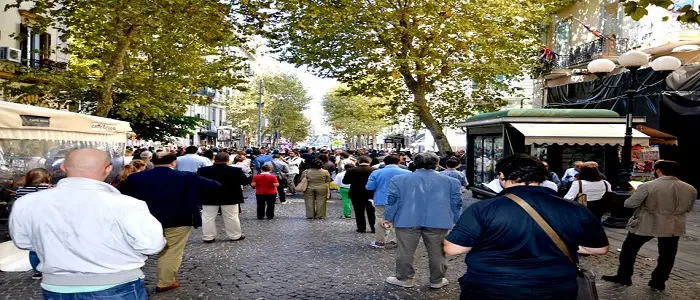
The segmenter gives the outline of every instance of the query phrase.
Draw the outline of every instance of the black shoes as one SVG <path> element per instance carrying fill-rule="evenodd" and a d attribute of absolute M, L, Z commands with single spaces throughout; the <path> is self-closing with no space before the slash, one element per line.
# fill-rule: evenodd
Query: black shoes
<path fill-rule="evenodd" d="M 240 235 L 242 236 L 236 239 L 232 239 L 231 241 L 240 241 L 245 239 L 245 236 L 244 235 Z"/>
<path fill-rule="evenodd" d="M 657 283 L 652 280 L 648 282 L 648 286 L 656 290 L 661 291 L 665 290 L 665 283 Z"/>
<path fill-rule="evenodd" d="M 211 239 L 213 240 L 203 240 L 203 242 L 207 244 L 215 242 L 215 239 Z"/>
<path fill-rule="evenodd" d="M 606 276 L 602 276 L 601 278 L 606 281 L 616 283 L 623 285 L 630 286 L 632 283 L 631 279 L 626 279 L 622 278 L 617 275 L 613 276 L 609 276 L 605 275 Z"/>

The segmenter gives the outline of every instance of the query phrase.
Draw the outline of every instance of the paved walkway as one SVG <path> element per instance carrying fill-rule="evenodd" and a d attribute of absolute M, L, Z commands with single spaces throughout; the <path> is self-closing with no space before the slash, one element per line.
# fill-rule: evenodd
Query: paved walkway
<path fill-rule="evenodd" d="M 459 289 L 456 280 L 465 270 L 462 256 L 449 259 L 448 279 L 452 282 L 443 289 L 433 291 L 429 288 L 426 252 L 421 244 L 416 257 L 417 286 L 411 290 L 390 286 L 384 283 L 384 278 L 393 275 L 395 250 L 378 250 L 367 246 L 374 236 L 355 232 L 354 221 L 341 218 L 341 207 L 339 201 L 332 201 L 328 207 L 329 220 L 307 220 L 304 216 L 303 199 L 292 199 L 290 204 L 277 206 L 276 219 L 259 221 L 254 216 L 254 201 L 251 197 L 243 208 L 242 223 L 247 239 L 238 242 L 218 241 L 212 244 L 202 244 L 200 230 L 195 230 L 189 241 L 180 275 L 181 288 L 161 294 L 154 294 L 155 259 L 150 259 L 145 268 L 147 285 L 152 299 L 380 299 L 458 299 Z M 623 287 L 600 281 L 598 287 L 601 299 L 700 299 L 700 281 L 697 250 L 700 246 L 695 235 L 685 240 L 666 292 L 655 292 L 645 286 L 655 262 L 655 245 L 652 241 L 642 253 L 647 256 L 639 258 L 633 287 Z M 41 291 L 38 282 L 30 280 L 30 273 L 0 273 L 0 299 L 40 299 Z M 617 266 L 618 249 L 623 230 L 609 230 L 613 251 L 605 256 L 582 259 L 582 265 L 598 274 L 612 274 Z M 693 219 L 697 222 L 698 215 L 694 214 Z M 465 200 L 466 205 L 475 200 Z"/>

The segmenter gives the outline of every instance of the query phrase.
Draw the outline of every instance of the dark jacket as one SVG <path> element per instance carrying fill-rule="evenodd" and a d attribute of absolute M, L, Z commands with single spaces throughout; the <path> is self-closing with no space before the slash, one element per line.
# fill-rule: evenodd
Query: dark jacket
<path fill-rule="evenodd" d="M 194 173 L 174 170 L 167 167 L 157 167 L 152 170 L 131 174 L 120 186 L 120 191 L 124 194 L 145 201 L 151 214 L 166 228 L 189 226 L 199 227 L 202 223 L 200 212 L 199 198 L 202 192 L 209 189 L 216 189 L 221 186 L 218 182 L 204 178 Z"/>
<path fill-rule="evenodd" d="M 220 188 L 213 189 L 205 191 L 199 202 L 203 205 L 232 205 L 244 203 L 243 191 L 241 186 L 250 184 L 250 180 L 242 170 L 241 168 L 232 167 L 224 164 L 215 164 L 212 166 L 200 168 L 197 173 L 202 177 L 214 180 L 221 184 Z"/>
<path fill-rule="evenodd" d="M 373 196 L 373 192 L 366 189 L 366 186 L 371 173 L 377 169 L 370 166 L 366 166 L 362 165 L 362 166 L 355 167 L 347 170 L 344 178 L 343 179 L 343 184 L 350 184 L 349 197 L 354 201 L 358 201 L 371 199 Z"/>

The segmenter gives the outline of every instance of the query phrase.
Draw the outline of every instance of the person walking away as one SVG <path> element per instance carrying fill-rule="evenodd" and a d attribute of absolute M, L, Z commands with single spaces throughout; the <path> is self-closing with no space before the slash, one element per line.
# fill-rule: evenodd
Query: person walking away
<path fill-rule="evenodd" d="M 50 182 L 51 178 L 49 171 L 43 168 L 35 168 L 28 171 L 24 178 L 20 187 L 15 192 L 15 198 L 19 199 L 26 195 L 51 188 Z M 31 278 L 37 280 L 42 278 L 42 273 L 37 270 L 40 260 L 36 252 L 37 251 L 30 250 L 29 253 L 29 257 L 30 265 L 32 266 L 33 274 Z"/>
<path fill-rule="evenodd" d="M 280 154 L 274 154 L 273 159 L 270 163 L 272 166 L 272 175 L 276 176 L 278 180 L 279 185 L 277 187 L 277 195 L 279 198 L 281 204 L 286 204 L 286 193 L 285 189 L 287 185 L 287 177 L 290 171 L 289 167 Z"/>
<path fill-rule="evenodd" d="M 177 275 L 182 262 L 185 246 L 193 227 L 198 229 L 202 223 L 199 199 L 204 191 L 219 189 L 220 183 L 202 177 L 193 172 L 176 170 L 177 160 L 176 154 L 164 151 L 156 154 L 153 161 L 155 166 L 153 170 L 132 174 L 121 184 L 120 189 L 123 194 L 142 200 L 146 203 L 151 213 L 162 225 L 162 230 L 167 245 L 159 255 L 156 273 L 157 279 L 156 292 L 163 292 L 180 287 Z"/>
<path fill-rule="evenodd" d="M 202 210 L 202 220 L 203 242 L 208 243 L 215 242 L 217 231 L 215 220 L 220 209 L 221 211 L 226 234 L 231 241 L 239 241 L 245 239 L 241 227 L 239 216 L 239 205 L 244 202 L 242 186 L 250 183 L 248 176 L 244 173 L 242 169 L 227 165 L 230 159 L 229 153 L 224 152 L 219 152 L 215 157 L 215 162 L 213 166 L 199 168 L 198 175 L 218 182 L 222 186 L 219 188 L 205 191 L 205 196 L 201 198 Z"/>
<path fill-rule="evenodd" d="M 318 159 L 313 161 L 311 167 L 303 172 L 301 176 L 302 178 L 306 178 L 308 184 L 304 196 L 306 211 L 306 215 L 307 219 L 322 219 L 326 218 L 327 197 L 329 190 L 329 184 L 331 180 L 331 176 L 329 172 L 323 168 L 324 164 L 321 160 Z"/>
<path fill-rule="evenodd" d="M 603 280 L 630 286 L 637 254 L 644 244 L 654 238 L 658 238 L 658 248 L 659 256 L 657 260 L 657 265 L 651 275 L 651 280 L 647 283 L 652 289 L 663 290 L 673 267 L 678 247 L 679 238 L 686 233 L 686 214 L 692 211 L 697 195 L 697 189 L 677 178 L 681 171 L 680 165 L 673 161 L 656 161 L 654 172 L 657 179 L 640 185 L 630 198 L 625 201 L 624 206 L 628 208 L 636 208 L 637 210 L 627 225 L 628 234 L 622 245 L 622 250 L 619 257 L 619 266 L 616 276 L 602 276 Z"/>
<path fill-rule="evenodd" d="M 373 202 L 376 214 L 376 227 L 375 240 L 369 245 L 375 248 L 383 249 L 386 246 L 394 247 L 396 244 L 395 234 L 393 228 L 385 228 L 381 225 L 384 220 L 385 207 L 388 201 L 388 192 L 392 178 L 401 175 L 412 173 L 399 167 L 400 158 L 396 155 L 388 155 L 383 160 L 385 167 L 379 170 L 372 172 L 366 185 L 367 191 L 374 191 Z"/>
<path fill-rule="evenodd" d="M 460 161 L 456 158 L 451 158 L 446 161 L 445 164 L 447 168 L 439 173 L 440 174 L 451 177 L 459 181 L 462 188 L 461 190 L 464 191 L 468 188 L 468 184 L 465 173 L 458 170 L 462 167 Z"/>
<path fill-rule="evenodd" d="M 351 201 L 349 195 L 350 185 L 342 183 L 345 176 L 347 170 L 351 168 L 355 167 L 354 163 L 349 163 L 344 166 L 343 171 L 336 175 L 335 180 L 334 178 L 334 183 L 339 186 L 339 193 L 342 201 L 343 209 L 343 217 L 347 219 L 352 218 L 352 206 Z"/>
<path fill-rule="evenodd" d="M 541 161 L 529 155 L 517 154 L 503 159 L 496 164 L 496 172 L 504 190 L 494 198 L 478 202 L 467 207 L 444 243 L 444 252 L 448 255 L 466 254 L 467 273 L 460 279 L 461 299 L 488 300 L 513 299 L 519 300 L 540 299 L 576 299 L 578 290 L 577 279 L 577 267 L 521 205 L 517 201 L 521 200 L 535 211 L 555 232 L 571 254 L 578 253 L 593 255 L 602 255 L 608 252 L 608 240 L 599 220 L 584 207 L 576 203 L 561 200 L 553 190 L 538 185 L 545 180 L 548 173 Z M 573 255 L 571 259 L 578 262 L 577 256 Z"/>
<path fill-rule="evenodd" d="M 366 187 L 370 174 L 377 169 L 370 166 L 372 159 L 367 156 L 362 156 L 358 158 L 358 166 L 346 171 L 345 177 L 343 179 L 342 183 L 350 185 L 349 196 L 351 200 L 355 215 L 357 227 L 356 231 L 361 233 L 366 232 L 368 222 L 371 229 L 371 233 L 375 233 L 375 229 L 374 225 L 375 221 L 375 211 L 370 201 L 373 196 L 372 192 L 367 190 Z M 365 219 L 365 213 L 366 214 L 367 222 Z"/>
<path fill-rule="evenodd" d="M 355 164 L 354 159 L 353 161 L 350 157 L 350 154 L 346 152 L 343 152 L 339 154 L 340 159 L 339 164 L 337 168 L 337 171 L 338 173 L 346 171 L 345 170 L 345 166 L 348 164 Z"/>
<path fill-rule="evenodd" d="M 133 160 L 122 169 L 118 176 L 115 177 L 111 184 L 116 188 L 119 188 L 120 184 L 127 178 L 132 174 L 144 171 L 146 167 L 145 163 L 141 160 Z"/>
<path fill-rule="evenodd" d="M 195 146 L 188 146 L 185 150 L 185 155 L 177 157 L 176 167 L 178 171 L 184 171 L 196 173 L 199 168 L 213 165 L 210 160 L 201 156 L 197 155 L 198 148 Z M 156 164 L 154 161 L 154 165 Z"/>
<path fill-rule="evenodd" d="M 252 173 L 250 166 L 249 168 L 249 163 L 250 162 L 246 163 L 247 158 L 245 156 L 238 154 L 240 155 L 235 156 L 234 160 L 232 161 L 234 162 L 232 166 L 235 167 L 240 168 L 243 172 L 245 174 L 249 177 Z"/>
<path fill-rule="evenodd" d="M 610 192 L 612 191 L 610 183 L 602 179 L 598 169 L 584 165 L 579 168 L 579 179 L 572 182 L 571 186 L 564 198 L 568 200 L 576 200 L 577 195 L 584 194 L 587 196 L 587 207 L 599 221 L 606 211 L 606 203 L 602 199 L 606 192 Z"/>
<path fill-rule="evenodd" d="M 261 168 L 262 173 L 253 176 L 251 184 L 256 190 L 257 212 L 257 216 L 258 220 L 262 220 L 265 216 L 269 220 L 274 219 L 274 207 L 277 194 L 277 187 L 280 185 L 276 176 L 271 174 L 272 168 L 272 164 L 264 164 Z"/>
<path fill-rule="evenodd" d="M 556 186 L 558 191 L 561 188 L 562 184 L 562 183 L 558 175 L 550 170 L 549 165 L 546 161 L 542 161 L 542 162 L 547 170 L 548 171 L 548 175 L 546 178 L 546 180 L 553 182 Z"/>
<path fill-rule="evenodd" d="M 152 216 L 144 202 L 122 194 L 115 188 L 103 182 L 113 169 L 107 153 L 96 149 L 84 148 L 69 152 L 60 167 L 67 177 L 59 181 L 56 187 L 25 195 L 15 202 L 9 221 L 9 228 L 12 241 L 18 248 L 36 251 L 41 262 L 37 268 L 43 273 L 42 286 L 44 299 L 91 299 L 146 300 L 147 296 L 141 269 L 147 259 L 146 255 L 156 255 L 165 245 L 161 224 Z M 69 229 L 79 229 L 79 236 Z M 74 233 L 67 235 L 67 230 Z"/>
<path fill-rule="evenodd" d="M 287 177 L 287 184 L 288 192 L 290 196 L 296 196 L 296 186 L 298 178 L 300 174 L 300 168 L 304 160 L 298 156 L 298 150 L 293 150 L 289 152 L 289 156 L 286 161 L 289 167 L 289 171 Z"/>
<path fill-rule="evenodd" d="M 447 268 L 445 256 L 442 250 L 442 242 L 447 233 L 458 220 L 462 205 L 459 181 L 451 177 L 440 175 L 436 170 L 440 159 L 435 153 L 418 153 L 413 160 L 417 168 L 415 172 L 394 177 L 389 184 L 388 199 L 384 215 L 384 227 L 395 227 L 397 244 L 395 276 L 386 278 L 387 283 L 408 288 L 413 287 L 414 271 L 413 267 L 414 255 L 420 239 L 422 238 L 428 255 L 430 274 L 430 287 L 437 289 L 449 284 L 444 274 Z"/>
<path fill-rule="evenodd" d="M 144 161 L 145 165 L 146 165 L 145 170 L 152 170 L 154 167 L 152 160 L 153 153 L 150 151 L 142 151 L 140 155 L 141 160 Z"/>
<path fill-rule="evenodd" d="M 273 160 L 272 156 L 268 154 L 268 150 L 266 147 L 262 147 L 262 148 L 254 152 L 256 156 L 254 160 L 253 161 L 254 166 L 256 171 L 260 174 L 262 166 L 263 165 Z"/>

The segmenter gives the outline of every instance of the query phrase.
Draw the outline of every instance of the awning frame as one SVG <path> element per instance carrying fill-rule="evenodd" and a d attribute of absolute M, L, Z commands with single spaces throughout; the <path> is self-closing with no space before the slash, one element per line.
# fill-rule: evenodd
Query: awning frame
<path fill-rule="evenodd" d="M 508 125 L 519 131 L 524 137 L 524 145 L 551 145 L 555 144 L 562 145 L 622 145 L 624 142 L 625 128 L 624 124 L 553 124 L 531 123 L 512 123 Z M 633 145 L 649 146 L 650 136 L 633 129 Z"/>

